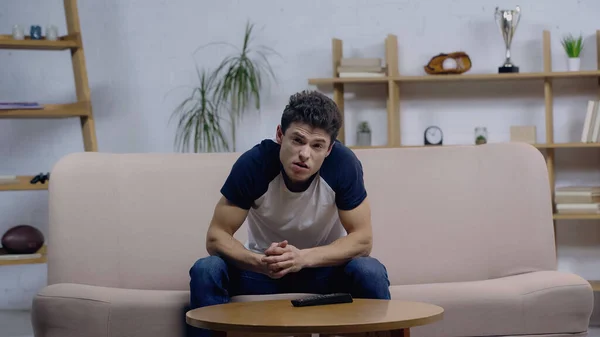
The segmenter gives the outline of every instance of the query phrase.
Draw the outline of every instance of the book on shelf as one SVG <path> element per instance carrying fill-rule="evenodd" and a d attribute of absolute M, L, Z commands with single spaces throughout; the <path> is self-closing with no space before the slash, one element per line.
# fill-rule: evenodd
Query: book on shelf
<path fill-rule="evenodd" d="M 19 260 L 38 259 L 42 257 L 42 254 L 38 253 L 26 254 L 11 254 L 5 253 L 7 254 L 0 254 L 0 261 L 4 260 L 5 261 L 9 260 L 10 261 Z"/>
<path fill-rule="evenodd" d="M 18 183 L 19 181 L 18 177 L 15 175 L 0 175 L 0 185 L 5 184 L 11 184 Z"/>
<path fill-rule="evenodd" d="M 569 186 L 565 187 L 560 187 L 555 189 L 555 197 L 556 209 L 559 214 L 600 214 L 600 186 Z"/>
<path fill-rule="evenodd" d="M 43 106 L 36 102 L 0 102 L 0 110 L 14 110 L 19 109 L 17 110 L 26 109 L 41 109 L 44 107 Z"/>
<path fill-rule="evenodd" d="M 379 58 L 341 58 L 340 65 L 336 68 L 340 78 L 346 78 L 359 77 L 363 78 L 367 77 L 385 77 L 387 74 L 386 67 L 382 65 L 382 60 Z"/>
<path fill-rule="evenodd" d="M 589 100 L 588 102 L 586 114 L 582 130 L 581 141 L 585 143 L 600 143 L 600 101 L 596 100 Z"/>

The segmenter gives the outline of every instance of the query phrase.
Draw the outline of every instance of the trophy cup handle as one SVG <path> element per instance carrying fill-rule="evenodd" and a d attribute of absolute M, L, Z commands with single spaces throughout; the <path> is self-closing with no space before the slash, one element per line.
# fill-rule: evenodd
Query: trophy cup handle
<path fill-rule="evenodd" d="M 516 17 L 518 18 L 516 18 L 515 29 L 516 27 L 519 23 L 522 15 L 521 11 L 520 6 L 517 5 L 515 9 L 516 14 L 517 13 Z"/>

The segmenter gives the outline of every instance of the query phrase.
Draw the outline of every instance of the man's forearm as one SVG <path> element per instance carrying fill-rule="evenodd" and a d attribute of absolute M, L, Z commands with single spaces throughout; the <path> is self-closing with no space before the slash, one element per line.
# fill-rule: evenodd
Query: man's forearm
<path fill-rule="evenodd" d="M 210 255 L 216 255 L 225 259 L 239 268 L 256 272 L 261 272 L 260 261 L 261 255 L 253 252 L 246 249 L 242 243 L 226 232 L 218 229 L 210 229 L 207 234 L 207 250 Z"/>
<path fill-rule="evenodd" d="M 307 267 L 314 267 L 335 266 L 347 262 L 356 257 L 367 256 L 370 254 L 372 246 L 372 239 L 370 235 L 364 234 L 359 232 L 355 232 L 339 239 L 328 245 L 319 247 L 311 248 L 303 250 L 304 258 Z"/>

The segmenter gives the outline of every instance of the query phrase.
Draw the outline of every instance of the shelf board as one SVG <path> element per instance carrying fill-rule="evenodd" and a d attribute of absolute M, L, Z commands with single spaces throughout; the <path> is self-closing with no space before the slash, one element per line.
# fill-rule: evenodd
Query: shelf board
<path fill-rule="evenodd" d="M 600 214 L 554 214 L 553 217 L 556 220 L 600 220 Z"/>
<path fill-rule="evenodd" d="M 582 71 L 570 71 L 554 72 L 550 73 L 549 78 L 584 78 L 589 77 L 593 78 L 596 77 L 600 77 L 600 70 L 584 70 Z"/>
<path fill-rule="evenodd" d="M 17 176 L 17 182 L 13 183 L 4 183 L 0 182 L 0 191 L 19 191 L 42 190 L 47 190 L 48 188 L 49 181 L 43 184 L 41 183 L 31 184 L 30 182 L 35 176 Z"/>
<path fill-rule="evenodd" d="M 46 249 L 47 249 L 45 245 L 39 250 L 38 249 L 38 253 L 42 254 L 42 256 L 38 258 L 20 259 L 0 260 L 0 266 L 13 265 L 37 264 L 39 264 L 46 263 L 47 261 Z M 0 255 L 3 255 L 7 253 L 1 248 L 0 249 Z"/>
<path fill-rule="evenodd" d="M 491 81 L 514 80 L 529 80 L 542 79 L 546 77 L 543 73 L 511 73 L 507 74 L 458 74 L 436 75 L 401 76 L 392 78 L 395 82 L 432 82 L 455 81 Z"/>
<path fill-rule="evenodd" d="M 463 74 L 433 75 L 400 76 L 392 77 L 381 77 L 339 78 L 317 78 L 309 79 L 309 84 L 315 85 L 322 84 L 347 83 L 377 83 L 386 82 L 392 80 L 396 82 L 432 82 L 455 81 L 495 81 L 518 80 L 539 80 L 547 78 L 553 79 L 568 78 L 577 78 L 600 77 L 600 70 L 593 70 L 589 71 L 579 71 L 549 72 L 514 73 L 501 74 L 497 73 L 483 74 Z"/>
<path fill-rule="evenodd" d="M 24 40 L 17 40 L 13 39 L 12 35 L 0 35 L 0 49 L 27 50 L 60 50 L 75 49 L 80 47 L 77 37 L 74 35 L 61 36 L 57 41 L 51 41 L 44 38 L 37 40 L 33 40 L 27 35 Z"/>
<path fill-rule="evenodd" d="M 538 148 L 600 148 L 600 143 L 588 143 L 578 142 L 575 142 L 571 143 L 563 143 L 545 144 L 541 143 L 537 144 L 531 144 L 534 146 Z"/>
<path fill-rule="evenodd" d="M 438 81 L 493 81 L 516 80 L 533 80 L 549 78 L 577 78 L 600 77 L 600 71 L 596 70 L 584 71 L 546 72 L 516 73 L 496 74 L 462 74 L 458 75 L 454 74 L 444 75 L 407 76 L 402 76 L 391 78 L 395 81 L 400 82 L 415 82 Z"/>
<path fill-rule="evenodd" d="M 4 110 L 0 110 L 0 118 L 59 118 L 82 117 L 90 115 L 90 104 L 87 102 L 75 102 L 77 103 L 61 104 L 52 104 L 46 105 L 41 109 L 26 109 Z"/>
<path fill-rule="evenodd" d="M 309 84 L 316 85 L 325 84 L 348 83 L 358 83 L 362 84 L 377 83 L 386 83 L 391 79 L 388 77 L 355 77 L 353 78 L 317 78 L 309 79 Z"/>

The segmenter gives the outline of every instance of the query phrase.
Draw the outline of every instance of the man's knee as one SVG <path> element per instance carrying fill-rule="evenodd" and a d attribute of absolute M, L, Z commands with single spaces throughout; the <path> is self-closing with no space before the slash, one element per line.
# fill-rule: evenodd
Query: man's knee
<path fill-rule="evenodd" d="M 363 298 L 390 299 L 391 296 L 389 288 L 390 284 L 385 266 L 381 262 L 374 258 L 370 257 L 360 257 L 354 259 L 347 263 L 345 270 L 346 275 L 348 275 L 352 281 L 352 287 L 353 296 Z"/>
<path fill-rule="evenodd" d="M 387 279 L 387 271 L 384 265 L 378 260 L 372 257 L 359 257 L 355 258 L 348 262 L 345 269 L 347 274 L 353 274 L 358 275 L 369 278 L 383 278 Z"/>
<path fill-rule="evenodd" d="M 227 272 L 227 265 L 225 261 L 221 258 L 217 256 L 206 256 L 208 257 L 201 258 L 196 261 L 190 269 L 189 273 L 191 278 L 194 279 L 208 277 L 213 278 L 223 274 Z"/>

